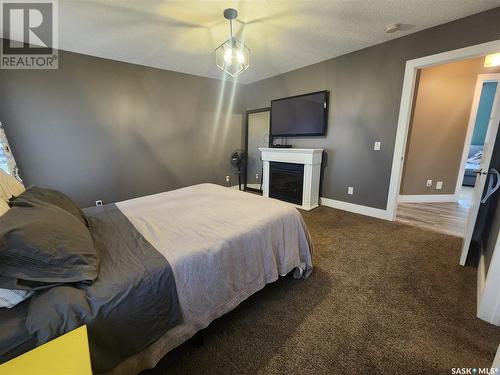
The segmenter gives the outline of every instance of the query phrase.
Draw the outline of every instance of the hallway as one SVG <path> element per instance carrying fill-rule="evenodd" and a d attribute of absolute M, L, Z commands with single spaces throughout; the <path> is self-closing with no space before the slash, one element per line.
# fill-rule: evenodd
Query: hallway
<path fill-rule="evenodd" d="M 472 199 L 473 188 L 463 186 L 461 192 L 458 202 L 430 203 L 399 203 L 398 205 L 396 221 L 446 234 L 463 237 L 465 230 L 465 226 L 469 209 L 471 205 Z"/>

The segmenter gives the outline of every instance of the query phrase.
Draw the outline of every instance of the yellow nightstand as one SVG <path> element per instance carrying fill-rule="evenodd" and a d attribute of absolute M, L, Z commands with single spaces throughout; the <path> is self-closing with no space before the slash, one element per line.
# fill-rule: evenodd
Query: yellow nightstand
<path fill-rule="evenodd" d="M 88 340 L 86 325 L 80 327 L 5 363 L 0 366 L 0 375 L 91 375 L 92 373 Z"/>

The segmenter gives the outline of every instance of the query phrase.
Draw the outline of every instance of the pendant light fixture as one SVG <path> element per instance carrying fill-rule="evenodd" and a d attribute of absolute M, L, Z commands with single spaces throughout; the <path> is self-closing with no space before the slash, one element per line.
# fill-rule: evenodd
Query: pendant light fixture
<path fill-rule="evenodd" d="M 230 23 L 230 38 L 215 49 L 216 59 L 216 65 L 223 71 L 233 77 L 235 77 L 249 68 L 249 50 L 244 43 L 233 37 L 233 20 L 237 18 L 237 10 L 230 8 L 223 11 L 224 16 Z"/>

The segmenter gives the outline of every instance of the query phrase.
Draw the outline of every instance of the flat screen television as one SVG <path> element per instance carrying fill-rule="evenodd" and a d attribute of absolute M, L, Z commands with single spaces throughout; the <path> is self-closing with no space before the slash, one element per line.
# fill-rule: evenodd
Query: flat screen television
<path fill-rule="evenodd" d="M 326 134 L 328 115 L 328 107 L 329 91 L 322 91 L 308 94 L 273 100 L 271 102 L 271 134 L 274 137 L 287 136 L 322 136 Z"/>

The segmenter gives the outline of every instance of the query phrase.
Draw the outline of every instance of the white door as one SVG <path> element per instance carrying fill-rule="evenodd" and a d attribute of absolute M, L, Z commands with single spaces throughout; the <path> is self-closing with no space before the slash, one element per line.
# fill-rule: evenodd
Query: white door
<path fill-rule="evenodd" d="M 470 209 L 468 215 L 464 237 L 460 260 L 460 265 L 465 265 L 479 209 L 481 203 L 482 195 L 488 175 L 488 171 L 495 141 L 498 131 L 500 119 L 500 80 L 497 74 L 493 75 L 480 75 L 477 83 L 473 105 L 478 106 L 482 87 L 485 82 L 490 82 L 494 81 L 498 82 L 490 119 L 484 144 L 482 160 L 478 171 L 473 194 L 473 201 Z M 477 106 L 470 120 L 475 122 L 477 114 Z"/>

